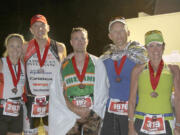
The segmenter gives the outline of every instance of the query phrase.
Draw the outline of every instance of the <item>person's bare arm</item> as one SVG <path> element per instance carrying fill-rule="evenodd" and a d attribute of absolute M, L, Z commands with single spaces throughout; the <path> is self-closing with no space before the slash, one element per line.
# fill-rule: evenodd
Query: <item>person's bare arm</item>
<path fill-rule="evenodd" d="M 174 91 L 174 99 L 175 115 L 176 119 L 175 130 L 174 129 L 175 135 L 180 135 L 180 70 L 178 65 L 168 65 L 169 69 L 170 67 L 171 72 L 173 75 Z"/>
<path fill-rule="evenodd" d="M 65 60 L 64 59 L 67 55 L 67 53 L 66 48 L 64 44 L 59 42 L 56 42 L 58 50 L 58 54 L 61 61 Z"/>
<path fill-rule="evenodd" d="M 28 47 L 28 43 L 26 41 L 22 47 L 22 51 L 21 60 L 24 64 L 24 58 Z"/>
<path fill-rule="evenodd" d="M 136 65 L 133 69 L 131 75 L 130 93 L 129 99 L 128 102 L 128 116 L 129 126 L 129 130 L 128 135 L 137 135 L 136 131 L 135 133 L 134 124 L 134 114 L 136 102 L 136 98 L 138 87 L 138 79 L 139 75 L 144 67 L 144 65 Z"/>

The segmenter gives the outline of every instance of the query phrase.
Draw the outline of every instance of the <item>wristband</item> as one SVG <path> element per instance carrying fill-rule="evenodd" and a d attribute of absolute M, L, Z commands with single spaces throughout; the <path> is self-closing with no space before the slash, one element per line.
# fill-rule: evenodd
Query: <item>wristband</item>
<path fill-rule="evenodd" d="M 128 121 L 134 121 L 134 118 L 128 118 Z"/>

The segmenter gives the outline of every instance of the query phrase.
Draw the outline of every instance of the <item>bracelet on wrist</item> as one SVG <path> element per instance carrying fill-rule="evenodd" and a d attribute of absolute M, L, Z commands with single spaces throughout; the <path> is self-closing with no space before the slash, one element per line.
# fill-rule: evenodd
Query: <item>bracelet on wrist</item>
<path fill-rule="evenodd" d="M 134 123 L 134 118 L 128 118 L 128 121 L 133 121 Z"/>

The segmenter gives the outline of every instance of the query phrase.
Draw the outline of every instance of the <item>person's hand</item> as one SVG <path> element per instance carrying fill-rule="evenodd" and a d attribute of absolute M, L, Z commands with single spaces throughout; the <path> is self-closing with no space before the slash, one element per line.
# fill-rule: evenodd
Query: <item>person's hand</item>
<path fill-rule="evenodd" d="M 180 129 L 175 128 L 174 131 L 174 135 L 180 135 Z"/>
<path fill-rule="evenodd" d="M 89 115 L 90 113 L 90 109 L 87 107 L 81 107 L 79 111 L 80 111 L 80 116 L 82 119 L 86 119 Z"/>
<path fill-rule="evenodd" d="M 138 135 L 136 131 L 135 132 L 134 123 L 133 121 L 129 121 L 129 126 L 128 135 Z"/>
<path fill-rule="evenodd" d="M 176 128 L 174 128 L 174 135 L 180 135 L 180 127 Z"/>
<path fill-rule="evenodd" d="M 77 122 L 82 123 L 82 124 L 87 122 L 87 119 L 83 119 L 81 118 L 77 120 Z"/>
<path fill-rule="evenodd" d="M 138 135 L 134 128 L 131 128 L 130 130 L 129 128 L 128 135 Z"/>

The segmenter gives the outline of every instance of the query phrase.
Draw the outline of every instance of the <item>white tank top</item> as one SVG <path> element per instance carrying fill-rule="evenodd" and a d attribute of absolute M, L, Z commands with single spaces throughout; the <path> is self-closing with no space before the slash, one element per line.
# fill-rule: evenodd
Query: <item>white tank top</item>
<path fill-rule="evenodd" d="M 17 89 L 17 93 L 15 93 L 11 90 L 14 88 L 15 88 L 13 82 L 11 74 L 7 63 L 6 58 L 2 58 L 3 67 L 2 70 L 2 75 L 0 81 L 1 79 L 0 84 L 1 82 L 0 87 L 0 99 L 6 99 L 10 98 L 21 97 L 23 93 L 23 90 L 25 82 L 24 66 L 21 62 L 21 70 L 20 79 L 16 87 Z M 14 66 L 13 65 L 13 69 L 15 74 L 16 75 L 18 71 L 18 65 Z M 15 69 L 16 67 L 16 71 Z"/>
<path fill-rule="evenodd" d="M 31 94 L 40 96 L 41 95 L 49 95 L 49 89 L 52 82 L 52 81 L 55 71 L 59 70 L 59 63 L 58 59 L 53 55 L 55 54 L 51 51 L 52 49 L 52 44 L 51 44 L 49 49 L 48 52 L 44 65 L 41 67 L 40 67 L 37 55 L 37 53 L 33 53 L 31 57 L 30 56 L 26 62 L 26 69 L 28 85 L 28 91 L 32 92 L 31 93 Z M 45 48 L 41 53 L 41 59 L 42 59 L 44 52 Z"/>

